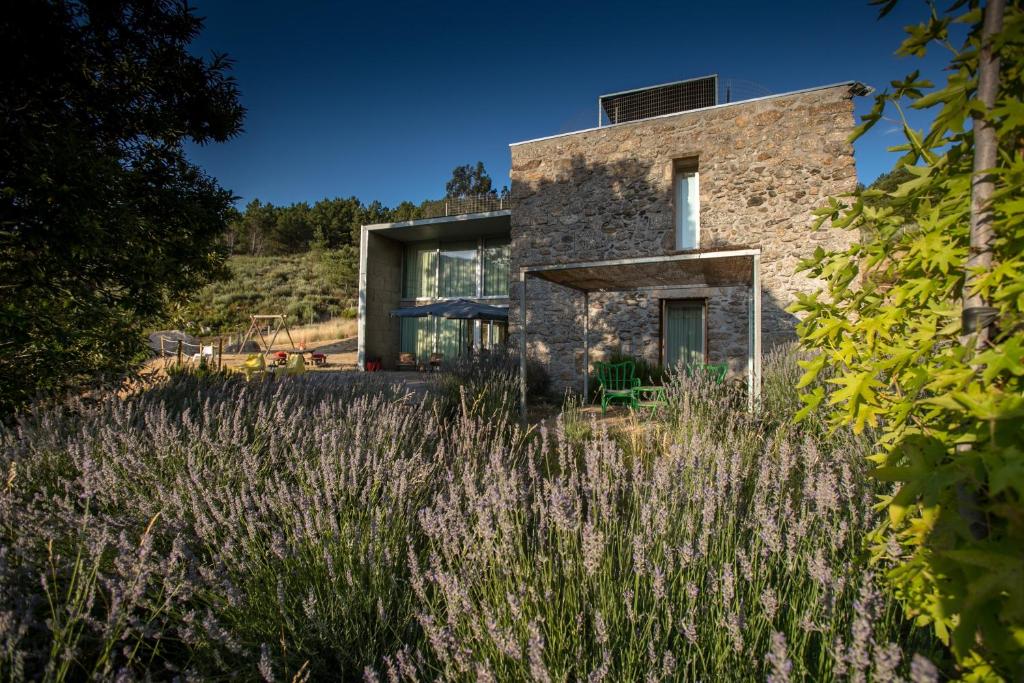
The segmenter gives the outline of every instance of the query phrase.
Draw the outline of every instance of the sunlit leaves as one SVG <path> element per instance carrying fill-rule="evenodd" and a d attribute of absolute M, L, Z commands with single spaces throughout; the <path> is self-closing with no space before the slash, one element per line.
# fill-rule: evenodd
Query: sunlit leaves
<path fill-rule="evenodd" d="M 909 30 L 900 54 L 920 56 L 932 45 L 947 47 L 953 22 L 970 26 L 968 38 L 952 60 L 944 86 L 934 87 L 915 71 L 880 94 L 854 134 L 859 137 L 891 111 L 900 118 L 906 142 L 895 149 L 905 152 L 886 185 L 831 201 L 816 213 L 818 225 L 860 230 L 861 243 L 836 253 L 818 249 L 799 269 L 823 283 L 823 291 L 799 297 L 789 310 L 803 318 L 797 329 L 806 348 L 820 354 L 804 364 L 800 387 L 808 391 L 799 418 L 824 409 L 835 428 L 848 424 L 856 431 L 875 429 L 879 448 L 877 477 L 897 487 L 880 502 L 889 519 L 876 533 L 871 551 L 876 558 L 889 557 L 893 540 L 903 548 L 902 558 L 888 578 L 915 623 L 929 626 L 954 649 L 965 681 L 1024 676 L 1024 322 L 1024 13 L 1017 4 L 1008 9 L 996 43 L 1003 65 L 997 107 L 987 112 L 976 97 L 981 10 L 964 3 Z M 992 120 L 999 136 L 999 164 L 990 172 L 997 185 L 992 199 L 994 230 L 991 266 L 972 269 L 971 287 L 998 311 L 990 345 L 975 352 L 973 337 L 964 337 L 960 318 L 968 258 L 973 152 L 972 117 Z M 906 107 L 932 110 L 934 119 L 927 131 L 914 131 L 903 115 Z M 825 393 L 815 381 L 824 375 L 833 390 Z M 885 14 L 895 3 L 879 0 Z"/>

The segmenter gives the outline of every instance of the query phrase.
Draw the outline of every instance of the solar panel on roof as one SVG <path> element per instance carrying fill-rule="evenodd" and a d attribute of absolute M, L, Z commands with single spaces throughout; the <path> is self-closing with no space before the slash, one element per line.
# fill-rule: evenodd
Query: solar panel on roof
<path fill-rule="evenodd" d="M 599 100 L 601 109 L 611 124 L 639 120 L 674 113 L 718 105 L 718 79 L 716 74 L 708 76 L 611 94 L 602 95 Z"/>

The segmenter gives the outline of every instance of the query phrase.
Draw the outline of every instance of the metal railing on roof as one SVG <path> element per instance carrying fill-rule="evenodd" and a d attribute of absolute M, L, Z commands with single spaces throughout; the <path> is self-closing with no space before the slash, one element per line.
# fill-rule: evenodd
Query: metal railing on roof
<path fill-rule="evenodd" d="M 461 197 L 447 198 L 425 202 L 421 209 L 423 218 L 433 218 L 504 210 L 510 208 L 510 198 L 487 194 Z"/>

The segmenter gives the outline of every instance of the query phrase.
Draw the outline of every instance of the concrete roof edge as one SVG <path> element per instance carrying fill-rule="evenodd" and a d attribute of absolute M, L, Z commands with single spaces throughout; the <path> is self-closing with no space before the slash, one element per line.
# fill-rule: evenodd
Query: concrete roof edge
<path fill-rule="evenodd" d="M 732 102 L 651 117 L 638 120 L 606 125 L 551 135 L 510 143 L 510 147 L 563 137 L 618 127 L 633 125 L 659 119 L 692 114 L 790 96 L 841 87 L 849 87 L 851 91 L 856 90 L 855 95 L 866 95 L 871 93 L 874 89 L 859 81 L 850 80 L 831 84 L 818 86 Z"/>
<path fill-rule="evenodd" d="M 369 224 L 360 225 L 362 229 L 371 230 L 378 230 L 394 228 L 412 227 L 462 221 L 493 218 L 511 215 L 511 209 L 504 209 L 496 211 L 485 212 L 421 219 L 416 219 L 389 223 Z"/>

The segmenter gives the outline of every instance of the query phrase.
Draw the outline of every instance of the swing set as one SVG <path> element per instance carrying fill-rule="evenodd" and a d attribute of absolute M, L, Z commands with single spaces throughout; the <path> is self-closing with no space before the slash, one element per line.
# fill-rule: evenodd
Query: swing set
<path fill-rule="evenodd" d="M 293 350 L 295 346 L 286 321 L 286 316 L 282 314 L 276 315 L 250 315 L 251 323 L 239 348 L 244 348 L 248 341 L 252 339 L 254 334 L 258 336 L 264 347 L 263 356 L 270 355 L 273 345 L 281 331 L 284 331 Z M 264 326 L 269 330 L 273 323 L 273 331 L 269 344 L 263 333 Z"/>

